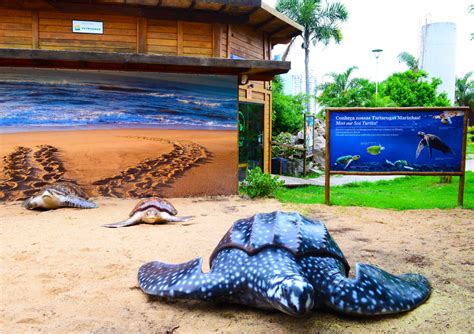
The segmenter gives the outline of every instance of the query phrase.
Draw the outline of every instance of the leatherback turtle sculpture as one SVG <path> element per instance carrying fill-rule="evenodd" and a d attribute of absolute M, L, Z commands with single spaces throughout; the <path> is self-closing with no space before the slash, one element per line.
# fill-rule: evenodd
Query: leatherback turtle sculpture
<path fill-rule="evenodd" d="M 150 198 L 146 198 L 138 202 L 134 208 L 130 213 L 128 219 L 117 223 L 101 225 L 105 227 L 114 228 L 124 227 L 144 223 L 151 223 L 184 222 L 194 218 L 191 216 L 181 217 L 177 217 L 177 211 L 173 205 L 168 201 L 164 199 L 156 197 L 152 197 Z"/>
<path fill-rule="evenodd" d="M 293 316 L 302 316 L 311 310 L 328 308 L 344 314 L 367 315 L 378 315 L 409 311 L 422 303 L 429 297 L 431 290 L 430 284 L 426 278 L 417 274 L 392 275 L 376 267 L 366 264 L 357 264 L 355 278 L 348 278 L 349 266 L 341 251 L 322 222 L 310 220 L 297 213 L 274 212 L 258 214 L 249 218 L 236 221 L 214 250 L 210 258 L 210 271 L 204 274 L 201 269 L 202 257 L 180 264 L 167 264 L 156 261 L 145 264 L 139 269 L 138 276 L 139 287 L 147 294 L 166 297 L 234 302 L 265 309 L 276 309 Z"/>
<path fill-rule="evenodd" d="M 30 210 L 46 210 L 57 209 L 61 207 L 67 207 L 85 209 L 97 208 L 97 206 L 94 202 L 90 201 L 86 193 L 75 184 L 67 182 L 58 182 L 58 183 L 47 185 L 41 188 L 36 196 L 33 196 L 23 202 L 23 207 Z"/>

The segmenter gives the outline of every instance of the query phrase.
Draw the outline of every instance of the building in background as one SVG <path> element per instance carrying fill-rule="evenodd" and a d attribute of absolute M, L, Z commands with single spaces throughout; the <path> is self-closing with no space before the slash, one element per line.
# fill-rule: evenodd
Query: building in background
<path fill-rule="evenodd" d="M 305 80 L 304 73 L 292 72 L 290 71 L 289 73 L 281 75 L 282 80 L 283 84 L 283 90 L 285 94 L 291 95 L 306 94 L 305 85 Z M 309 80 L 310 88 L 310 94 L 315 95 L 315 91 L 317 86 L 317 81 L 315 73 L 310 72 Z M 317 110 L 317 105 L 316 101 L 313 96 L 310 101 L 310 108 L 309 112 L 312 114 L 315 114 Z"/>
<path fill-rule="evenodd" d="M 430 77 L 436 77 L 442 79 L 442 84 L 437 88 L 438 93 L 446 92 L 450 101 L 454 103 L 455 85 L 456 46 L 456 24 L 449 22 L 439 22 L 424 25 L 422 28 L 420 67 L 429 74 Z"/>

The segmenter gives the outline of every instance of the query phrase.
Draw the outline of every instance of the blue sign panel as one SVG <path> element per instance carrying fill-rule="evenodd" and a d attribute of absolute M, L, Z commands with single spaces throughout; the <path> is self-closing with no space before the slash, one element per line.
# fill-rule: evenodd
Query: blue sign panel
<path fill-rule="evenodd" d="M 404 111 L 333 111 L 329 112 L 330 122 L 330 157 L 331 171 L 362 172 L 461 172 L 463 132 L 464 122 L 464 111 L 444 111 L 440 110 Z"/>

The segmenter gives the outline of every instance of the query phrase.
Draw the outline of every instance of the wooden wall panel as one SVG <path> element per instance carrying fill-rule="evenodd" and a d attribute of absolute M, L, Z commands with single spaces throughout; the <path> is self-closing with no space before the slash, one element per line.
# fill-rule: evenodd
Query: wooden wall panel
<path fill-rule="evenodd" d="M 231 27 L 230 39 L 230 53 L 239 57 L 246 59 L 264 59 L 265 52 L 264 51 L 264 37 L 263 33 L 255 31 L 249 27 L 241 26 L 235 26 L 235 25 Z"/>
<path fill-rule="evenodd" d="M 199 23 L 183 22 L 183 55 L 187 56 L 208 57 L 212 57 L 213 53 L 213 33 L 212 24 L 203 23 Z"/>
<path fill-rule="evenodd" d="M 153 54 L 177 55 L 177 48 L 178 32 L 177 21 L 167 20 L 148 20 L 147 39 L 147 52 Z"/>
<path fill-rule="evenodd" d="M 136 52 L 137 48 L 137 19 L 133 17 L 89 14 L 75 14 L 52 12 L 39 12 L 39 45 L 41 49 L 62 50 L 78 50 L 89 51 L 112 52 Z M 72 19 L 76 20 L 97 21 L 104 21 L 104 34 L 80 34 L 72 32 Z"/>
<path fill-rule="evenodd" d="M 0 12 L 0 48 L 32 48 L 32 11 L 22 11 L 3 9 Z"/>

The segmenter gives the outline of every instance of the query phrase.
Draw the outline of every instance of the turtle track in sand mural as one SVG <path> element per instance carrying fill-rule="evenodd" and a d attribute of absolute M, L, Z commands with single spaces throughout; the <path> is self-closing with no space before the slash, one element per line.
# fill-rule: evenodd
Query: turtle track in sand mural
<path fill-rule="evenodd" d="M 63 164 L 57 155 L 58 149 L 50 145 L 38 145 L 33 149 L 21 146 L 15 148 L 13 152 L 3 157 L 4 166 L 0 180 L 0 200 L 23 200 L 33 195 L 39 188 L 62 179 L 65 171 Z"/>
<path fill-rule="evenodd" d="M 205 161 L 211 157 L 211 153 L 204 147 L 195 143 L 186 141 L 172 141 L 156 137 L 138 137 L 128 136 L 124 138 L 156 141 L 169 144 L 174 147 L 171 151 L 153 159 L 147 159 L 112 176 L 92 182 L 96 193 L 101 196 L 122 198 L 131 197 L 137 198 L 155 196 L 161 196 L 160 188 L 169 184 L 187 170 Z M 3 157 L 4 167 L 0 175 L 0 201 L 8 201 L 23 200 L 35 194 L 39 188 L 57 181 L 66 181 L 78 184 L 77 180 L 65 180 L 63 175 L 66 171 L 63 163 L 58 157 L 59 149 L 50 145 L 40 145 L 33 148 L 20 146 L 15 148 L 14 151 Z"/>
<path fill-rule="evenodd" d="M 156 137 L 124 136 L 124 138 L 156 141 L 170 144 L 174 147 L 170 152 L 163 154 L 157 158 L 153 159 L 147 159 L 137 164 L 136 166 L 130 167 L 116 175 L 93 182 L 97 187 L 98 193 L 103 196 L 114 197 L 132 197 L 137 198 L 155 196 L 161 196 L 160 187 L 168 185 L 185 171 L 196 165 L 204 162 L 211 157 L 211 153 L 204 147 L 196 143 L 185 141 L 172 141 Z"/>

